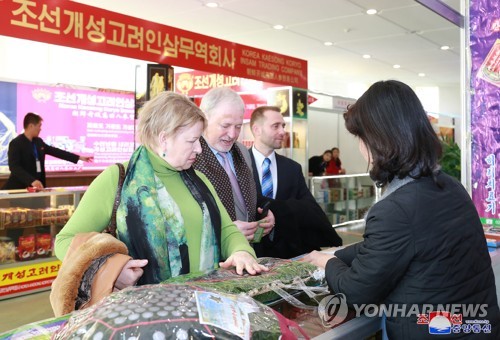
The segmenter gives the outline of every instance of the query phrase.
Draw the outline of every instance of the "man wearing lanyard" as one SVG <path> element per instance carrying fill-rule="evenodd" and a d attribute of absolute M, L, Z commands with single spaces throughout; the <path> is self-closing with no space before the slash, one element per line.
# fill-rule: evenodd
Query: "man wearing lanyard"
<path fill-rule="evenodd" d="M 44 166 L 46 154 L 65 160 L 76 163 L 80 160 L 87 162 L 93 162 L 93 157 L 80 156 L 51 146 L 44 143 L 42 139 L 38 137 L 40 133 L 43 119 L 38 115 L 34 113 L 27 113 L 23 121 L 24 133 L 19 135 L 10 142 L 8 152 L 8 161 L 10 172 L 10 176 L 2 189 L 22 189 L 28 187 L 34 187 L 38 189 L 42 189 L 46 186 L 45 179 L 45 170 Z"/>

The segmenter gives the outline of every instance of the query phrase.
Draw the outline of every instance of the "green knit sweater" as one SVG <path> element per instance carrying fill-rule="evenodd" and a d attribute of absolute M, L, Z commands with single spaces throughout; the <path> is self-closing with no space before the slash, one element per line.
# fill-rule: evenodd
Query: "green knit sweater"
<path fill-rule="evenodd" d="M 100 232 L 104 230 L 110 221 L 114 199 L 118 183 L 119 172 L 117 166 L 113 165 L 104 170 L 91 184 L 88 188 L 77 208 L 68 222 L 61 231 L 57 234 L 55 242 L 55 254 L 62 261 L 75 234 L 95 231 Z M 199 267 L 199 255 L 201 240 L 202 212 L 200 207 L 182 180 L 179 172 L 173 168 L 157 155 L 148 149 L 148 154 L 155 172 L 178 205 L 185 223 L 190 263 L 190 272 L 195 272 Z M 245 251 L 255 256 L 254 251 L 244 236 L 232 222 L 210 181 L 202 173 L 195 171 L 198 175 L 207 185 L 215 199 L 221 214 L 221 243 L 222 259 L 226 258 L 236 251 Z M 123 165 L 128 166 L 128 162 Z"/>

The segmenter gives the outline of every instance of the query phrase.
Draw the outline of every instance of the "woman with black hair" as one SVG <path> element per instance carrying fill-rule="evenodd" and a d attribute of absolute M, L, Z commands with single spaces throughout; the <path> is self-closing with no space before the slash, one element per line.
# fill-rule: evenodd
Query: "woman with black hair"
<path fill-rule="evenodd" d="M 329 254 L 314 251 L 303 259 L 325 269 L 328 285 L 333 292 L 345 295 L 346 302 L 358 310 L 361 304 L 381 304 L 388 308 L 385 325 L 389 339 L 427 339 L 435 330 L 440 334 L 448 333 L 454 338 L 484 338 L 499 339 L 500 314 L 497 300 L 494 276 L 482 226 L 476 210 L 467 192 L 460 183 L 440 170 L 441 145 L 418 98 L 412 89 L 404 83 L 391 80 L 374 83 L 344 115 L 347 130 L 359 139 L 359 149 L 371 167 L 370 174 L 377 186 L 385 189 L 381 199 L 371 207 L 365 218 L 366 227 L 363 241 Z"/>
<path fill-rule="evenodd" d="M 339 148 L 335 147 L 334 146 L 331 150 L 332 157 L 327 166 L 325 172 L 326 175 L 332 175 L 345 174 L 346 172 L 344 168 L 342 168 L 342 163 L 339 157 L 339 152 L 340 154 Z"/>

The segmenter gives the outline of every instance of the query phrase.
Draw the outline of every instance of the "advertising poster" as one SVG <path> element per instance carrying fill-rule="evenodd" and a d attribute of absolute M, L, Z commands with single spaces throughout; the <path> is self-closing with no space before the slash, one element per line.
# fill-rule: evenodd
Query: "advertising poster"
<path fill-rule="evenodd" d="M 13 83 L 17 91 L 8 98 L 14 98 L 17 111 L 15 115 L 16 135 L 23 132 L 23 120 L 26 113 L 31 112 L 37 113 L 43 118 L 42 129 L 40 135 L 44 142 L 55 147 L 84 156 L 94 156 L 94 163 L 85 163 L 80 161 L 76 164 L 47 155 L 45 165 L 47 171 L 72 171 L 98 169 L 102 169 L 114 163 L 127 161 L 134 150 L 134 93 L 123 92 L 103 91 L 70 87 L 38 85 L 32 84 Z"/>
<path fill-rule="evenodd" d="M 500 192 L 497 182 L 500 178 L 500 169 L 498 164 L 500 153 L 500 108 L 499 104 L 500 82 L 500 5 L 499 1 L 479 0 L 470 0 L 470 29 L 471 73 L 470 77 L 471 97 L 471 129 L 472 133 L 471 168 L 472 198 L 484 225 L 500 228 L 500 207 L 498 203 Z"/>
<path fill-rule="evenodd" d="M 8 168 L 8 146 L 10 141 L 17 135 L 16 122 L 16 115 L 17 111 L 16 106 L 16 83 L 0 82 L 0 96 L 3 100 L 0 100 L 0 169 Z"/>

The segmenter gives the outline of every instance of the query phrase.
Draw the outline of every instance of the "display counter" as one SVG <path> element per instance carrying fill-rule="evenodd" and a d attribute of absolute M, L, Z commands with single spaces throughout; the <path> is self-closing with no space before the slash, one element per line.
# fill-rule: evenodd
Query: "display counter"
<path fill-rule="evenodd" d="M 347 317 L 346 321 L 332 328 L 325 326 L 316 310 L 307 309 L 309 310 L 302 309 L 291 304 L 285 299 L 279 299 L 267 304 L 288 318 L 296 322 L 306 333 L 311 339 L 320 340 L 345 339 L 381 339 L 381 317 L 369 317 L 365 316 L 355 317 L 354 313 L 350 312 Z M 23 338 L 29 339 L 41 335 L 38 339 L 50 339 L 50 335 L 54 332 L 70 317 L 67 315 L 62 317 L 42 321 L 21 327 L 15 330 L 0 334 L 0 339 L 9 338 L 14 334 L 21 335 L 29 335 Z M 494 248 L 489 248 L 497 286 L 497 295 L 500 296 L 498 289 L 500 286 L 500 249 Z M 299 295 L 305 298 L 305 294 L 301 293 L 292 295 L 304 302 L 307 298 L 301 299 Z"/>
<path fill-rule="evenodd" d="M 55 236 L 68 220 L 88 187 L 80 186 L 78 187 L 60 187 L 48 188 L 39 192 L 29 192 L 25 189 L 0 191 L 0 300 L 33 292 L 50 289 L 50 285 L 57 275 L 61 262 L 55 258 L 53 251 L 53 244 Z"/>

